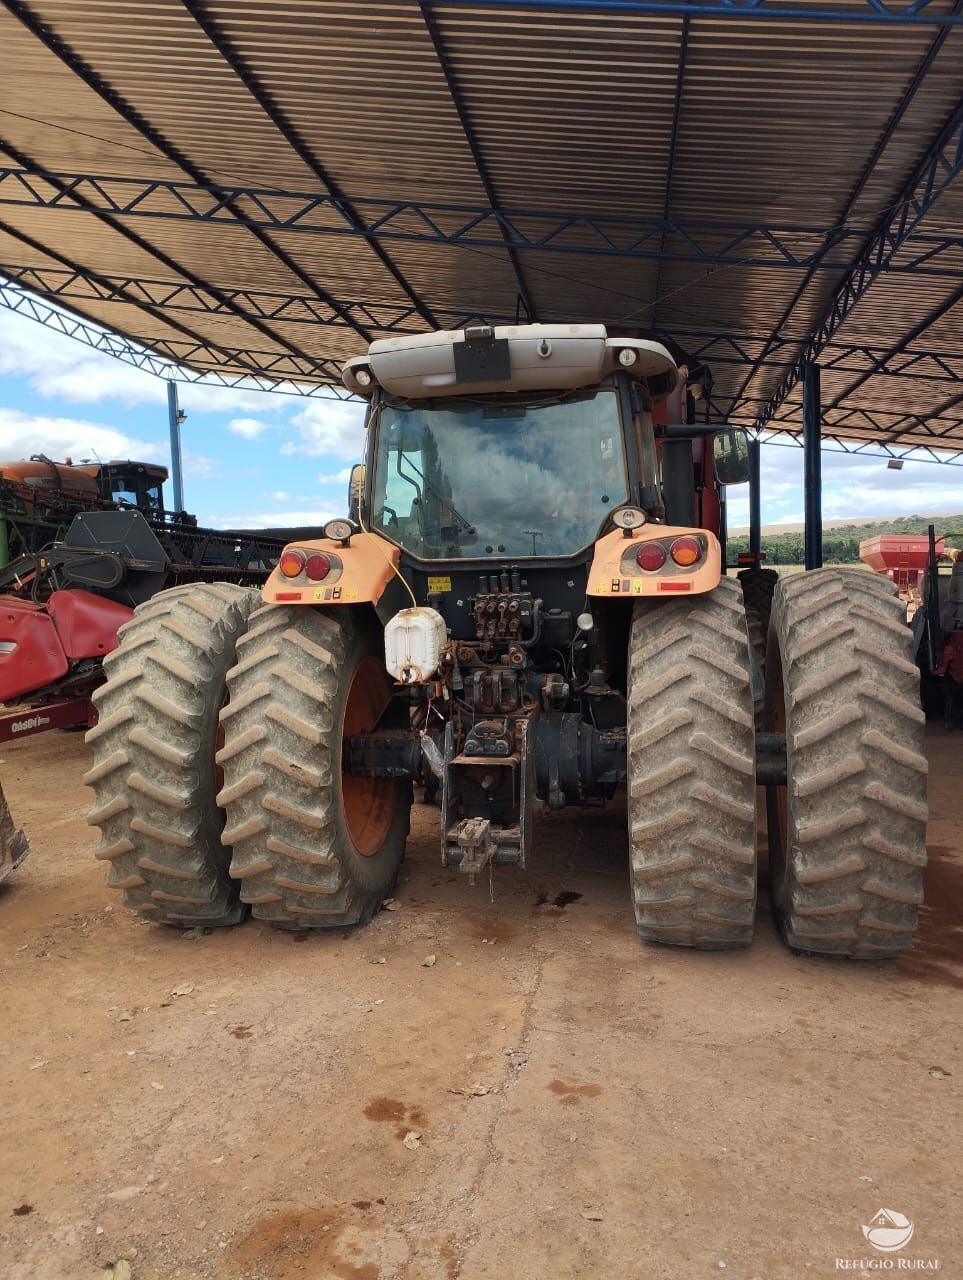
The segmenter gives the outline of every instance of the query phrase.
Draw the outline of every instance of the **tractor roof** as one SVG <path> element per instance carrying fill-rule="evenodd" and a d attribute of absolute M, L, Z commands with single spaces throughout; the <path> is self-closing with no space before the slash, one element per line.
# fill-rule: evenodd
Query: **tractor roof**
<path fill-rule="evenodd" d="M 369 399 L 378 385 L 393 395 L 414 399 L 529 391 L 567 391 L 597 385 L 609 374 L 620 368 L 648 384 L 653 395 L 665 395 L 675 387 L 679 372 L 671 353 L 660 343 L 640 338 L 609 336 L 603 324 L 528 324 L 499 326 L 480 325 L 452 331 L 439 331 L 372 342 L 366 355 L 348 360 L 341 373 L 346 388 Z"/>

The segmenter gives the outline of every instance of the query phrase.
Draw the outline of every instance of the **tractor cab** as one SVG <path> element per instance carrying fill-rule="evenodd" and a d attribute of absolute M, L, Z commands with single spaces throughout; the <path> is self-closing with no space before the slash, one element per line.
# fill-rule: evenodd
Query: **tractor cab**
<path fill-rule="evenodd" d="M 744 434 L 717 423 L 711 429 L 668 420 L 668 414 L 685 412 L 687 396 L 674 358 L 662 344 L 633 336 L 612 337 L 602 325 L 521 325 L 473 328 L 377 342 L 344 368 L 344 385 L 369 401 L 367 459 L 361 493 L 352 500 L 363 538 L 373 533 L 399 569 L 375 600 L 376 583 L 357 598 L 371 600 L 385 625 L 406 602 L 431 607 L 455 639 L 485 639 L 504 652 L 512 639 L 569 645 L 587 598 L 711 589 L 719 575 L 719 484 L 747 479 L 748 448 Z M 533 600 L 519 631 L 491 625 L 520 600 L 495 599 L 504 582 L 523 581 Z M 685 563 L 674 557 L 668 532 L 695 535 L 696 554 L 684 551 Z M 499 615 L 486 618 L 480 638 L 479 597 Z M 334 580 L 318 598 L 336 598 Z M 616 630 L 626 627 L 625 617 L 612 621 Z M 373 563 L 379 577 L 384 554 Z"/>
<path fill-rule="evenodd" d="M 612 514 L 626 503 L 637 506 L 652 520 L 668 518 L 672 524 L 697 524 L 695 464 L 708 460 L 703 469 L 713 486 L 712 443 L 704 446 L 704 431 L 694 425 L 687 431 L 681 418 L 667 426 L 667 399 L 681 409 L 686 395 L 674 395 L 680 377 L 674 359 L 662 344 L 636 338 L 611 338 L 601 325 L 485 327 L 374 343 L 366 356 L 349 362 L 344 371 L 345 386 L 369 398 L 368 499 L 370 524 L 416 560 L 570 558 L 591 545 L 612 522 Z M 740 444 L 747 464 L 745 435 L 715 426 L 719 452 L 729 460 L 730 483 L 747 477 L 735 475 L 731 461 Z M 718 533 L 718 503 L 707 507 L 705 528 Z M 665 457 L 665 486 L 659 459 Z"/>
<path fill-rule="evenodd" d="M 168 478 L 167 469 L 162 466 L 127 460 L 118 460 L 82 468 L 97 479 L 101 498 L 106 501 L 137 509 L 148 516 L 160 516 L 164 513 L 163 484 Z"/>

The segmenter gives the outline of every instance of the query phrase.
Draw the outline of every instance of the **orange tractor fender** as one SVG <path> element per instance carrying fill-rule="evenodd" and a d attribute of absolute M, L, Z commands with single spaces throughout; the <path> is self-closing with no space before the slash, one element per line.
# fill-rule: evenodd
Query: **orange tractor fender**
<path fill-rule="evenodd" d="M 261 590 L 264 604 L 340 605 L 377 604 L 396 571 L 400 556 L 400 548 L 371 532 L 353 533 L 347 545 L 335 539 L 325 538 L 288 544 Z M 305 571 L 293 577 L 286 576 L 281 567 L 288 553 L 300 553 L 305 563 Z M 312 578 L 312 568 L 317 574 L 326 564 L 327 568 L 321 577 Z M 318 557 L 321 563 L 311 566 L 312 557 Z"/>
<path fill-rule="evenodd" d="M 628 538 L 621 529 L 612 530 L 597 541 L 589 575 L 588 592 L 589 597 L 630 598 L 708 593 L 717 586 L 721 577 L 721 546 L 715 535 L 708 530 L 651 524 L 633 530 Z M 648 543 L 659 543 L 665 552 L 665 561 L 657 570 L 646 570 L 640 567 L 637 557 L 638 549 Z M 673 545 L 681 539 L 695 541 L 701 550 L 698 558 L 689 565 L 677 563 L 673 558 Z"/>

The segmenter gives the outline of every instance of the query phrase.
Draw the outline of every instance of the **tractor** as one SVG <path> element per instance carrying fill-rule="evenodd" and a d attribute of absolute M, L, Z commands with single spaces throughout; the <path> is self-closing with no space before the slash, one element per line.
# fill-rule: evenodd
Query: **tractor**
<path fill-rule="evenodd" d="M 344 386 L 367 401 L 365 463 L 352 473 L 348 518 L 329 521 L 322 537 L 288 544 L 261 593 L 233 584 L 182 585 L 139 605 L 105 664 L 108 680 L 94 695 L 100 719 L 90 733 L 95 824 L 110 882 L 145 919 L 182 927 L 237 924 L 247 913 L 284 930 L 364 925 L 393 892 L 403 857 L 414 790 L 438 801 L 440 860 L 474 880 L 528 864 L 537 815 L 568 806 L 603 806 L 625 784 L 630 892 L 637 931 L 645 941 L 704 949 L 742 948 L 752 940 L 757 893 L 757 786 L 765 787 L 772 903 L 786 943 L 801 952 L 876 959 L 897 954 L 913 941 L 925 862 L 926 766 L 910 634 L 892 584 L 855 569 L 825 569 L 780 580 L 767 604 L 765 654 L 751 647 L 742 582 L 727 575 L 718 535 L 722 487 L 748 479 L 748 438 L 737 427 L 692 423 L 678 363 L 663 344 L 589 324 L 482 326 L 379 341 L 343 367 Z"/>

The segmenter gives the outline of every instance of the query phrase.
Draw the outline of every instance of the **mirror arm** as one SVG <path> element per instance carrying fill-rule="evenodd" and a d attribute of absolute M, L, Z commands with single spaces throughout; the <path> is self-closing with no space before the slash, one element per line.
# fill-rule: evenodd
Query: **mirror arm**
<path fill-rule="evenodd" d="M 656 438 L 675 439 L 685 439 L 707 437 L 729 429 L 729 424 L 725 423 L 694 424 L 673 424 L 655 427 Z"/>

